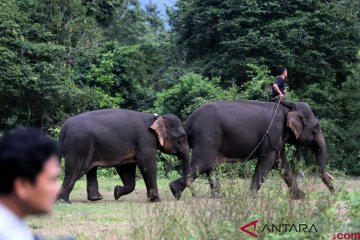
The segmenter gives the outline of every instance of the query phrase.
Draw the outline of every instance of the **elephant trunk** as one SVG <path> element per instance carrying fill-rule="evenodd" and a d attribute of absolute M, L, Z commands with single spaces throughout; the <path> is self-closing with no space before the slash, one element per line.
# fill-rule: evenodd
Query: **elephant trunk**
<path fill-rule="evenodd" d="M 190 153 L 189 148 L 186 142 L 185 146 L 183 146 L 180 152 L 179 157 L 182 163 L 181 165 L 182 167 L 182 174 L 186 184 L 186 186 L 189 186 L 191 182 L 190 171 Z"/>
<path fill-rule="evenodd" d="M 335 193 L 334 187 L 332 183 L 333 177 L 326 171 L 327 155 L 326 143 L 323 135 L 321 131 L 320 133 L 317 134 L 316 138 L 317 146 L 313 148 L 313 151 L 315 155 L 316 161 L 317 164 L 319 168 L 319 172 L 323 182 L 327 186 L 330 191 L 330 192 Z"/>

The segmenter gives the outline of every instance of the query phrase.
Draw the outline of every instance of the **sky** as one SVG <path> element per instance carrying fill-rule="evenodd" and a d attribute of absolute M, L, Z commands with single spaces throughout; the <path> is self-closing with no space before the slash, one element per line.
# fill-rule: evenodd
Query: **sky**
<path fill-rule="evenodd" d="M 174 5 L 175 0 L 139 0 L 139 1 L 143 7 L 148 3 L 151 1 L 152 3 L 156 4 L 158 8 L 161 13 L 161 17 L 164 17 L 162 18 L 167 19 L 166 10 L 166 5 L 170 7 Z"/>

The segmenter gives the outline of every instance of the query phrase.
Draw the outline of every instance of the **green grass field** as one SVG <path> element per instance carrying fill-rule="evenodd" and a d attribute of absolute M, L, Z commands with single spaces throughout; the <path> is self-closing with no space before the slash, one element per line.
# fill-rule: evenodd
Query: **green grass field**
<path fill-rule="evenodd" d="M 61 203 L 57 204 L 52 215 L 28 218 L 27 221 L 35 233 L 51 239 L 60 236 L 74 236 L 78 239 L 253 239 L 240 231 L 239 227 L 256 218 L 260 219 L 262 223 L 314 223 L 322 228 L 342 224 L 346 227 L 354 227 L 359 226 L 358 231 L 360 231 L 360 204 L 360 184 L 358 179 L 338 178 L 334 183 L 338 193 L 332 197 L 319 178 L 309 178 L 299 182 L 300 186 L 307 194 L 307 198 L 303 200 L 291 200 L 288 195 L 287 187 L 276 174 L 268 178 L 256 197 L 249 195 L 249 189 L 250 180 L 235 179 L 237 180 L 220 179 L 222 195 L 218 198 L 211 200 L 209 187 L 206 179 L 198 179 L 194 184 L 196 197 L 192 197 L 189 188 L 185 191 L 180 201 L 176 201 L 168 187 L 169 179 L 159 179 L 158 182 L 162 201 L 158 203 L 149 203 L 146 199 L 146 189 L 142 179 L 137 181 L 136 191 L 115 201 L 113 195 L 113 187 L 121 182 L 117 177 L 99 178 L 100 191 L 105 199 L 97 202 L 90 202 L 86 200 L 86 186 L 84 178 L 77 182 L 70 197 L 72 204 Z M 261 239 L 329 239 L 331 232 L 323 229 L 314 235 L 307 233 L 260 233 Z"/>

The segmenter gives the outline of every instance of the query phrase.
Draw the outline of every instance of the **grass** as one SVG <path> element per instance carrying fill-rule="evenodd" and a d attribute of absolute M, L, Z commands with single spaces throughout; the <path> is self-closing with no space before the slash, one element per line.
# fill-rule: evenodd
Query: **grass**
<path fill-rule="evenodd" d="M 342 231 L 341 227 L 352 227 L 360 217 L 360 185 L 358 180 L 347 178 L 338 178 L 334 183 L 338 193 L 332 197 L 319 178 L 308 177 L 305 181 L 299 181 L 300 186 L 307 194 L 307 198 L 303 200 L 291 200 L 288 195 L 287 187 L 277 175 L 273 174 L 266 181 L 256 197 L 250 195 L 248 189 L 250 185 L 250 180 L 236 179 L 220 179 L 221 187 L 221 196 L 216 199 L 211 199 L 209 187 L 206 179 L 198 179 L 194 185 L 197 196 L 193 198 L 189 189 L 186 189 L 180 201 L 176 201 L 168 187 L 169 179 L 158 179 L 161 203 L 149 203 L 146 199 L 146 190 L 143 180 L 138 180 L 136 188 L 134 192 L 115 201 L 113 195 L 113 187 L 121 182 L 117 177 L 99 178 L 100 190 L 104 198 L 101 202 L 90 202 L 86 200 L 86 184 L 84 179 L 77 182 L 70 197 L 72 204 L 58 203 L 52 214 L 47 216 L 27 218 L 28 223 L 35 233 L 51 239 L 60 236 L 74 236 L 78 239 L 251 239 L 239 230 L 240 226 L 259 217 L 260 221 L 257 232 L 267 223 L 315 223 L 320 228 L 318 234 L 312 235 L 300 233 L 259 233 L 262 239 L 316 239 L 329 239 L 331 231 Z M 341 229 L 326 230 L 330 227 L 337 227 Z M 358 225 L 354 227 L 360 227 L 360 220 Z"/>

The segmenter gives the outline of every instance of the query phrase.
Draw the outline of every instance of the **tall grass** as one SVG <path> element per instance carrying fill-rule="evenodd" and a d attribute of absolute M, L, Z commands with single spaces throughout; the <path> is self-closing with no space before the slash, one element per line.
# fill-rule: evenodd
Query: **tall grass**
<path fill-rule="evenodd" d="M 232 180 L 228 179 L 221 179 L 221 193 L 219 198 L 213 199 L 208 196 L 207 184 L 196 184 L 195 190 L 198 194 L 196 198 L 186 197 L 177 202 L 163 202 L 147 209 L 146 216 L 141 224 L 134 225 L 133 239 L 256 239 L 239 230 L 241 226 L 256 219 L 260 219 L 256 231 L 261 239 L 331 239 L 332 233 L 339 231 L 338 227 L 347 222 L 352 222 L 352 215 L 347 213 L 348 209 L 354 209 L 349 212 L 355 211 L 354 216 L 358 214 L 358 205 L 340 201 L 346 194 L 340 188 L 340 193 L 335 196 L 330 194 L 318 178 L 309 177 L 300 184 L 302 189 L 308 194 L 304 200 L 292 200 L 289 196 L 288 190 L 279 176 L 275 174 L 265 181 L 264 185 L 256 196 L 251 195 L 249 189 L 250 179 L 243 180 L 239 179 Z M 294 224 L 299 227 L 299 224 L 315 225 L 317 232 L 313 229 L 311 233 L 307 232 L 286 231 L 276 232 L 261 231 L 266 224 Z"/>

